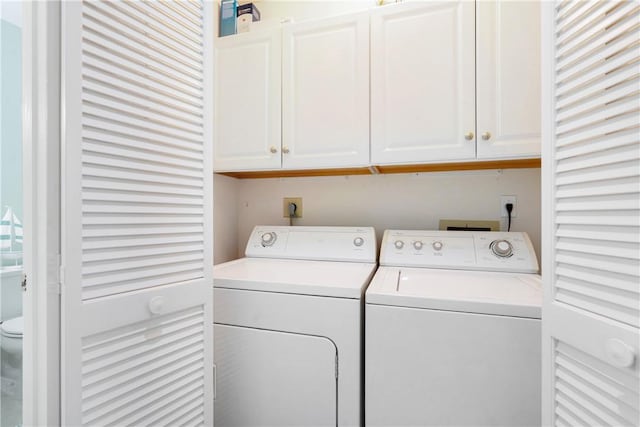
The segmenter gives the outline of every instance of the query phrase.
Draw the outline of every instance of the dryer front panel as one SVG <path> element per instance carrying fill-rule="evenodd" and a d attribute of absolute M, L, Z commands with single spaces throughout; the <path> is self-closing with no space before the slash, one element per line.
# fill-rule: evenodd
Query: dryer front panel
<path fill-rule="evenodd" d="M 216 426 L 224 427 L 303 426 L 315 427 L 330 426 L 335 427 L 337 418 L 337 384 L 336 373 L 337 351 L 334 343 L 324 337 L 243 327 L 214 324 L 216 343 L 214 354 L 217 371 L 217 385 L 214 416 Z"/>

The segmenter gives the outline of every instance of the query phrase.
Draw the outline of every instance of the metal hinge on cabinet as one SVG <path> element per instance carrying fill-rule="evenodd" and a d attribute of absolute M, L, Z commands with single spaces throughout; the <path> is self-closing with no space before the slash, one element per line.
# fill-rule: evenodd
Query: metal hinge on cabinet
<path fill-rule="evenodd" d="M 23 278 L 21 283 L 21 287 L 23 291 L 26 291 L 27 289 L 27 275 L 25 274 L 24 273 Z"/>
<path fill-rule="evenodd" d="M 217 396 L 217 365 L 215 364 L 213 364 L 213 399 L 215 400 Z"/>
<path fill-rule="evenodd" d="M 66 271 L 64 266 L 60 264 L 59 268 L 57 285 L 55 291 L 57 294 L 61 294 L 61 290 L 64 282 L 65 282 L 65 277 Z"/>

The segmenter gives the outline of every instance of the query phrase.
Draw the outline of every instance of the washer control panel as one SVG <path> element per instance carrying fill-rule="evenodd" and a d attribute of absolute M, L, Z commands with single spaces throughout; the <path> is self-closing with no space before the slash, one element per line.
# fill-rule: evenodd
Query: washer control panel
<path fill-rule="evenodd" d="M 376 262 L 377 248 L 374 229 L 370 227 L 326 227 L 280 226 L 256 226 L 250 236 L 247 245 L 245 253 L 246 257 L 258 257 L 313 260 L 332 261 Z"/>
<path fill-rule="evenodd" d="M 392 266 L 421 267 L 451 269 L 537 273 L 538 269 L 537 258 L 530 240 L 527 234 L 522 232 L 484 232 L 446 231 L 386 230 L 382 242 L 380 260 L 380 265 Z"/>

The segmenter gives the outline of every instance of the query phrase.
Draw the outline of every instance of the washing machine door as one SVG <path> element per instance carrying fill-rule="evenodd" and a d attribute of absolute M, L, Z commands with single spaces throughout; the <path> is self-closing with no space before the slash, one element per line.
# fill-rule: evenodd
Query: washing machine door
<path fill-rule="evenodd" d="M 214 414 L 216 427 L 313 426 L 335 426 L 337 418 L 336 395 L 337 384 L 336 375 L 337 350 L 333 342 L 324 337 L 215 324 L 214 331 L 216 338 L 214 353 L 216 364 L 217 385 Z"/>

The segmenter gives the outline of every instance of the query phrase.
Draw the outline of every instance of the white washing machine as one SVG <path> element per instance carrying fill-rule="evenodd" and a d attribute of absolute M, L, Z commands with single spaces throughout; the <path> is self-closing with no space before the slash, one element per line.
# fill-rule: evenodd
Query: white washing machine
<path fill-rule="evenodd" d="M 366 331 L 365 335 L 366 359 L 365 417 L 367 426 L 539 426 L 541 422 L 541 314 L 542 292 L 537 260 L 529 238 L 525 233 L 446 231 L 416 231 L 386 230 L 381 248 L 380 265 L 366 293 Z"/>
<path fill-rule="evenodd" d="M 216 427 L 315 426 L 360 426 L 362 418 L 362 366 L 364 292 L 376 269 L 376 245 L 374 229 L 367 227 L 302 227 L 256 226 L 249 239 L 245 258 L 214 266 L 214 355 L 217 376 L 214 414 Z"/>

